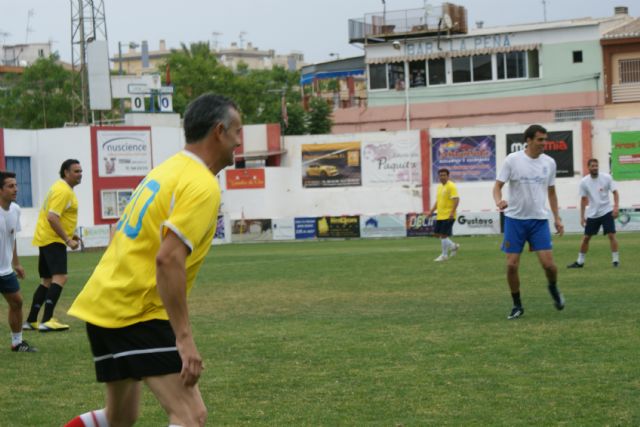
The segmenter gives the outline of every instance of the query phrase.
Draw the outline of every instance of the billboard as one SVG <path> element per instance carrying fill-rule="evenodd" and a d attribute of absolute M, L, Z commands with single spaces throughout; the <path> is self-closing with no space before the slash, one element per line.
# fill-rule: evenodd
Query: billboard
<path fill-rule="evenodd" d="M 261 168 L 251 168 L 249 169 L 228 169 L 225 171 L 226 175 L 226 186 L 228 190 L 251 189 L 265 189 L 265 170 Z"/>
<path fill-rule="evenodd" d="M 363 143 L 362 152 L 362 170 L 364 185 L 407 183 L 421 182 L 420 146 L 417 137 L 414 141 L 400 140 L 396 140 L 389 142 L 375 142 Z"/>
<path fill-rule="evenodd" d="M 98 173 L 99 177 L 104 177 L 145 176 L 152 168 L 151 137 L 151 130 L 111 130 L 101 129 L 96 132 L 97 147 Z"/>
<path fill-rule="evenodd" d="M 235 242 L 258 241 L 267 241 L 272 240 L 271 219 L 241 219 L 232 221 L 232 241 Z"/>
<path fill-rule="evenodd" d="M 556 177 L 574 177 L 573 147 L 573 131 L 554 131 L 547 134 L 547 140 L 544 148 L 544 152 L 555 160 L 557 168 L 556 173 Z M 516 134 L 507 134 L 506 138 L 507 144 L 506 154 L 510 154 L 525 149 L 527 144 L 522 133 Z"/>
<path fill-rule="evenodd" d="M 361 179 L 360 142 L 346 142 L 344 143 L 320 144 L 303 144 L 301 148 L 302 152 L 302 184 L 304 188 L 359 186 L 362 184 Z"/>
<path fill-rule="evenodd" d="M 640 179 L 640 131 L 632 131 L 628 132 L 611 132 L 612 147 L 611 154 L 611 169 L 614 180 L 622 181 L 625 180 L 636 180 Z"/>
<path fill-rule="evenodd" d="M 102 225 L 88 226 L 80 227 L 80 235 L 82 240 L 82 244 L 83 248 L 96 248 L 105 247 L 109 244 L 111 237 L 111 225 L 107 224 Z"/>
<path fill-rule="evenodd" d="M 299 217 L 294 219 L 294 223 L 295 239 L 302 239 L 300 240 L 309 239 L 314 239 L 316 236 L 316 232 L 317 218 L 313 217 Z"/>
<path fill-rule="evenodd" d="M 496 148 L 494 135 L 485 135 L 481 136 L 474 136 L 443 138 L 432 138 L 432 174 L 434 183 L 438 181 L 438 169 L 445 168 L 449 170 L 451 180 L 456 182 L 469 181 L 493 181 L 496 177 Z"/>
<path fill-rule="evenodd" d="M 367 215 L 360 216 L 360 231 L 361 237 L 366 238 L 393 237 L 406 237 L 405 220 L 405 215 L 403 214 L 388 215 L 383 214 L 381 215 L 365 216 Z"/>
<path fill-rule="evenodd" d="M 360 221 L 358 216 L 326 216 L 317 218 L 317 235 L 321 238 L 356 238 L 360 237 Z"/>
<path fill-rule="evenodd" d="M 432 236 L 435 225 L 435 216 L 429 216 L 428 213 L 411 213 L 406 215 L 405 221 L 406 227 L 406 237 Z"/>
<path fill-rule="evenodd" d="M 453 233 L 456 235 L 477 235 L 500 234 L 500 216 L 499 212 L 477 212 L 473 213 L 467 212 L 459 214 L 453 228 Z"/>
<path fill-rule="evenodd" d="M 295 223 L 293 218 L 283 218 L 279 219 L 272 219 L 272 232 L 273 240 L 293 240 L 296 238 L 295 233 Z"/>

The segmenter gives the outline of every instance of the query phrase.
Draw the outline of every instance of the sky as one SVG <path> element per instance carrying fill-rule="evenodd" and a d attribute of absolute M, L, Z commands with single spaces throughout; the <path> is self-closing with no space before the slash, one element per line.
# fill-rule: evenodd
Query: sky
<path fill-rule="evenodd" d="M 159 40 L 164 39 L 168 48 L 179 48 L 181 43 L 208 41 L 221 47 L 227 47 L 232 42 L 249 42 L 263 50 L 273 49 L 278 53 L 302 52 L 307 63 L 330 61 L 337 55 L 342 58 L 362 55 L 362 50 L 348 43 L 348 20 L 383 10 L 382 0 L 325 0 L 321 1 L 301 0 L 184 0 L 174 1 L 142 0 L 104 0 L 110 56 L 117 54 L 119 41 L 123 43 L 148 41 L 150 50 L 158 49 Z M 62 60 L 71 62 L 71 9 L 70 0 L 0 0 L 0 44 L 16 44 L 28 42 L 52 42 L 53 50 L 59 52 Z M 469 29 L 475 27 L 475 21 L 483 20 L 486 27 L 543 21 L 543 0 L 453 0 L 450 2 L 467 7 Z M 630 15 L 638 18 L 640 11 L 637 0 L 546 0 L 547 21 L 592 17 L 607 17 L 613 15 L 614 6 L 628 6 Z M 386 11 L 422 8 L 426 0 L 386 0 Z M 438 6 L 443 2 L 427 1 L 429 5 Z"/>

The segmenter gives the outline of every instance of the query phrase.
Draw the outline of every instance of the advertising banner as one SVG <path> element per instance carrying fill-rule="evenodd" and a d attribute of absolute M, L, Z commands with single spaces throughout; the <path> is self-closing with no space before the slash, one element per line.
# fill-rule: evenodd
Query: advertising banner
<path fill-rule="evenodd" d="M 273 240 L 293 240 L 296 238 L 295 231 L 295 224 L 293 218 L 286 218 L 282 219 L 276 219 L 272 220 L 272 232 Z"/>
<path fill-rule="evenodd" d="M 360 142 L 347 142 L 343 143 L 321 144 L 303 144 L 301 148 L 302 150 L 302 184 L 304 188 L 338 187 L 351 186 L 361 186 L 361 181 Z"/>
<path fill-rule="evenodd" d="M 476 212 L 474 213 L 467 212 L 459 214 L 453 227 L 453 235 L 479 235 L 500 234 L 500 216 L 499 212 Z"/>
<path fill-rule="evenodd" d="M 620 209 L 618 218 L 616 220 L 615 225 L 617 231 L 640 231 L 640 208 L 627 208 L 625 209 Z"/>
<path fill-rule="evenodd" d="M 80 235 L 82 240 L 82 246 L 85 248 L 99 248 L 108 246 L 110 239 L 110 224 L 105 224 L 103 225 L 89 226 L 85 226 L 81 227 L 80 231 Z"/>
<path fill-rule="evenodd" d="M 314 239 L 316 236 L 316 230 L 317 218 L 313 217 L 299 217 L 294 219 L 295 235 L 295 239 L 301 239 L 299 240 L 310 239 Z"/>
<path fill-rule="evenodd" d="M 254 168 L 250 169 L 226 169 L 226 186 L 228 190 L 249 189 L 265 189 L 265 170 L 261 168 Z"/>
<path fill-rule="evenodd" d="M 241 219 L 232 221 L 232 241 L 235 242 L 260 241 L 268 241 L 272 240 L 271 219 Z"/>
<path fill-rule="evenodd" d="M 218 215 L 216 229 L 214 236 L 214 239 L 225 240 L 225 225 L 224 216 L 222 215 Z"/>
<path fill-rule="evenodd" d="M 547 134 L 547 140 L 544 148 L 544 152 L 555 160 L 557 168 L 556 177 L 574 177 L 573 148 L 573 131 L 554 131 Z M 525 149 L 527 144 L 522 133 L 516 134 L 507 134 L 506 139 L 507 143 L 507 147 L 506 151 L 507 155 Z"/>
<path fill-rule="evenodd" d="M 629 180 L 640 180 L 640 131 L 635 131 L 631 132 L 611 132 L 612 145 L 611 156 L 611 168 L 613 178 L 618 181 Z"/>
<path fill-rule="evenodd" d="M 435 216 L 429 216 L 428 213 L 411 213 L 406 215 L 406 237 L 432 236 L 435 225 Z"/>
<path fill-rule="evenodd" d="M 363 143 L 362 152 L 362 172 L 364 185 L 408 183 L 421 183 L 420 146 L 417 137 L 415 141 L 400 140 L 396 140 L 389 142 L 375 142 Z"/>
<path fill-rule="evenodd" d="M 360 216 L 360 231 L 361 237 L 366 238 L 393 237 L 406 237 L 405 220 L 405 214 L 388 215 L 384 215 L 364 216 L 366 215 Z"/>
<path fill-rule="evenodd" d="M 151 141 L 151 130 L 107 130 L 103 129 L 96 132 L 97 147 L 98 169 L 99 177 L 145 176 L 152 168 Z"/>
<path fill-rule="evenodd" d="M 360 237 L 360 223 L 359 216 L 341 216 L 337 217 L 333 216 L 317 217 L 317 233 L 319 238 L 356 238 Z"/>
<path fill-rule="evenodd" d="M 493 181 L 496 177 L 496 148 L 494 135 L 487 135 L 483 136 L 477 136 L 442 138 L 432 138 L 432 174 L 434 183 L 438 181 L 438 169 L 445 168 L 449 170 L 451 180 L 455 182 L 470 181 Z"/>

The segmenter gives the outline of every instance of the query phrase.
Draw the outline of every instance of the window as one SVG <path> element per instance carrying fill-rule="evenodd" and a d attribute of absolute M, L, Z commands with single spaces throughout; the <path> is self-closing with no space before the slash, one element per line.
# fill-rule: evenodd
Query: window
<path fill-rule="evenodd" d="M 498 79 L 510 79 L 525 78 L 527 77 L 526 60 L 527 56 L 525 51 L 514 51 L 516 52 L 502 53 L 498 53 L 497 57 Z"/>
<path fill-rule="evenodd" d="M 370 64 L 369 67 L 369 86 L 371 90 L 380 89 L 387 89 L 386 68 L 386 64 Z"/>
<path fill-rule="evenodd" d="M 22 207 L 33 207 L 32 198 L 31 176 L 30 161 L 30 157 L 7 157 L 5 158 L 6 162 L 6 170 L 16 173 L 16 181 L 18 186 L 17 203 Z"/>
<path fill-rule="evenodd" d="M 555 121 L 558 122 L 570 121 L 593 120 L 595 117 L 595 112 L 593 108 L 584 108 L 586 109 L 564 110 L 558 110 L 554 112 Z"/>
<path fill-rule="evenodd" d="M 429 85 L 440 85 L 446 83 L 446 79 L 445 58 L 439 58 L 437 59 L 430 59 L 428 62 L 428 81 Z"/>
<path fill-rule="evenodd" d="M 491 54 L 485 55 L 478 55 L 472 57 L 473 67 L 473 81 L 483 81 L 492 80 L 492 65 Z"/>
<path fill-rule="evenodd" d="M 38 49 L 38 57 L 42 58 L 43 56 L 44 58 L 44 49 Z"/>
<path fill-rule="evenodd" d="M 389 88 L 394 89 L 400 90 L 404 89 L 404 82 L 405 78 L 404 73 L 404 63 L 388 63 L 388 76 Z"/>
<path fill-rule="evenodd" d="M 527 52 L 528 74 L 528 78 L 538 78 L 540 70 L 539 69 L 538 50 L 531 50 Z"/>
<path fill-rule="evenodd" d="M 452 63 L 453 83 L 458 83 L 471 82 L 471 64 L 470 57 L 466 56 L 464 57 L 453 57 L 451 63 Z"/>
<path fill-rule="evenodd" d="M 426 61 L 411 61 L 409 65 L 410 87 L 422 87 L 426 86 Z"/>
<path fill-rule="evenodd" d="M 631 83 L 640 83 L 640 58 L 635 58 L 631 59 L 625 59 L 619 61 L 619 80 L 620 84 Z"/>
<path fill-rule="evenodd" d="M 572 53 L 573 59 L 573 63 L 582 63 L 583 61 L 583 52 L 581 51 L 573 51 Z"/>

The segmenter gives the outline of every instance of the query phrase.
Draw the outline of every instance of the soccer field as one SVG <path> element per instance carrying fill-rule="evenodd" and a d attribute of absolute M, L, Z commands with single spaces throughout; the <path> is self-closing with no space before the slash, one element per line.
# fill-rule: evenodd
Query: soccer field
<path fill-rule="evenodd" d="M 209 411 L 208 425 L 286 426 L 565 425 L 579 426 L 640 425 L 639 305 L 640 292 L 640 233 L 619 234 L 621 267 L 613 269 L 606 237 L 594 237 L 584 270 L 568 270 L 564 267 L 576 259 L 580 236 L 576 235 L 555 239 L 554 256 L 559 268 L 559 286 L 567 299 L 565 311 L 556 311 L 548 294 L 543 272 L 532 252 L 523 254 L 521 266 L 522 297 L 526 313 L 520 320 L 506 321 L 512 304 L 505 278 L 504 257 L 499 251 L 500 237 L 455 237 L 461 246 L 458 256 L 445 263 L 432 262 L 439 252 L 439 242 L 432 238 L 231 245 L 212 248 L 190 298 L 191 321 L 206 368 L 199 383 Z M 99 253 L 70 254 L 70 278 L 55 315 L 72 325 L 68 332 L 50 333 L 25 332 L 25 338 L 41 349 L 35 354 L 10 353 L 6 303 L 0 304 L 2 351 L 0 399 L 0 426 L 60 426 L 77 414 L 103 406 L 104 386 L 96 383 L 83 323 L 64 313 L 98 261 Z M 166 426 L 167 416 L 146 389 L 137 426 Z M 28 276 L 22 285 L 26 313 L 37 278 L 36 258 L 22 257 Z"/>

